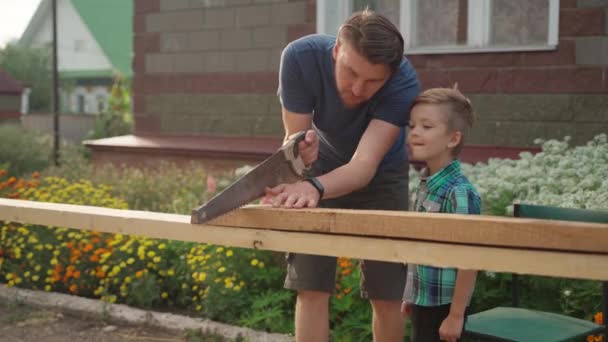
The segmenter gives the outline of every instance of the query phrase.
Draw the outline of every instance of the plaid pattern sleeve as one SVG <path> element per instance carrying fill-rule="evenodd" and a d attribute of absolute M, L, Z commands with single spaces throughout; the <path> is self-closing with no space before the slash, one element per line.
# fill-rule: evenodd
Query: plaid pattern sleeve
<path fill-rule="evenodd" d="M 460 165 L 459 161 L 454 161 L 445 168 L 428 178 L 422 180 L 420 188 L 426 191 L 417 194 L 423 195 L 416 199 L 416 211 L 467 214 L 481 214 L 481 202 L 479 194 L 473 186 L 460 171 Z M 452 268 L 439 268 L 430 266 L 416 265 L 413 274 L 412 294 L 411 300 L 414 304 L 422 306 L 437 306 L 451 303 L 455 285 L 457 270 Z"/>

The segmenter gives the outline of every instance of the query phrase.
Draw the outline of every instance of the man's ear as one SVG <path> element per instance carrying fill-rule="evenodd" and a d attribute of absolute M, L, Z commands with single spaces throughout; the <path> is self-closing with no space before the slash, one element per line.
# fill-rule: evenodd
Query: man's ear
<path fill-rule="evenodd" d="M 457 131 L 459 130 L 452 132 L 452 135 L 449 141 L 448 142 L 448 148 L 454 148 L 459 145 L 462 140 L 462 135 L 461 131 Z"/>
<path fill-rule="evenodd" d="M 336 39 L 336 42 L 333 48 L 332 55 L 333 55 L 333 59 L 336 61 L 340 46 L 340 43 L 338 39 Z"/>

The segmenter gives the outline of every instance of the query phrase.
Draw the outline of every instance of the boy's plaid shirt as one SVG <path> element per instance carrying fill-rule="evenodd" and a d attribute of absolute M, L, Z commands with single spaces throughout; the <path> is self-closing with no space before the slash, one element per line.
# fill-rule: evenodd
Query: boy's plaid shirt
<path fill-rule="evenodd" d="M 466 214 L 481 214 L 481 199 L 476 189 L 461 172 L 459 160 L 455 160 L 443 169 L 431 176 L 422 179 L 416 193 L 415 210 L 419 212 L 432 212 Z M 440 268 L 412 264 L 412 275 L 408 281 L 413 281 L 407 286 L 411 290 L 406 292 L 406 300 L 414 304 L 422 306 L 437 306 L 451 303 L 455 285 L 457 270 L 452 268 Z"/>

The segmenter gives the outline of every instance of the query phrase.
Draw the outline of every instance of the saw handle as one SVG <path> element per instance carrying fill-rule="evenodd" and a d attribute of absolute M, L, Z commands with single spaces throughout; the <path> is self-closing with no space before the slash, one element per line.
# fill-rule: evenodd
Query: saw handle
<path fill-rule="evenodd" d="M 305 139 L 305 136 L 307 131 L 305 129 L 304 131 L 300 131 L 291 135 L 288 141 L 283 148 L 287 148 L 292 147 L 293 149 L 293 154 L 296 158 L 300 155 L 299 154 L 298 144 Z"/>

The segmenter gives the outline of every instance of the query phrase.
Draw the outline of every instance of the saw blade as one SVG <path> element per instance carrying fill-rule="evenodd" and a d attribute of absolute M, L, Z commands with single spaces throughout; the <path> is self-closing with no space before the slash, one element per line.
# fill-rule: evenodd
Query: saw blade
<path fill-rule="evenodd" d="M 294 144 L 289 144 L 261 163 L 249 172 L 230 185 L 203 205 L 193 210 L 191 218 L 191 223 L 198 224 L 204 223 L 232 210 L 242 206 L 265 195 L 265 187 L 272 187 L 284 183 L 292 183 L 304 178 L 302 174 L 298 174 L 294 168 L 294 162 L 297 161 L 301 162 L 301 159 L 294 160 L 292 155 L 288 154 L 293 151 Z M 298 138 L 294 143 L 302 139 Z"/>

